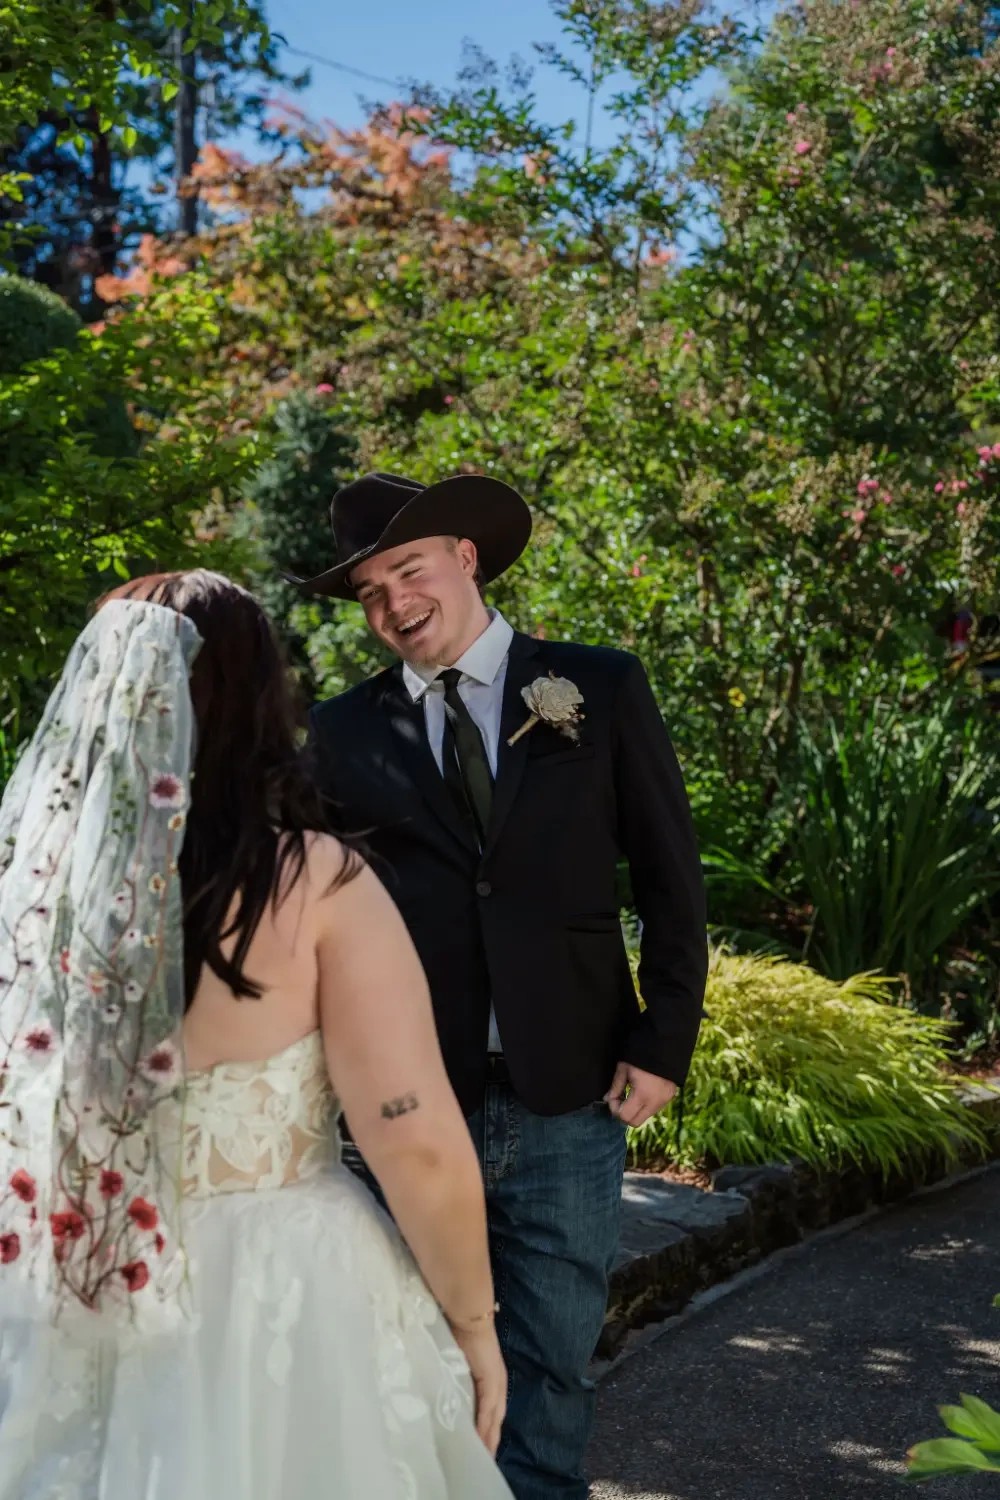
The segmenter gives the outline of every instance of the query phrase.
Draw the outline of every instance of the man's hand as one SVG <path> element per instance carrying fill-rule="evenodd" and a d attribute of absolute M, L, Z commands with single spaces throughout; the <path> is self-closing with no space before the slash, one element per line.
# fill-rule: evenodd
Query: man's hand
<path fill-rule="evenodd" d="M 625 1062 L 618 1063 L 611 1086 L 604 1097 L 613 1115 L 631 1127 L 639 1127 L 666 1106 L 678 1091 L 675 1083 Z"/>

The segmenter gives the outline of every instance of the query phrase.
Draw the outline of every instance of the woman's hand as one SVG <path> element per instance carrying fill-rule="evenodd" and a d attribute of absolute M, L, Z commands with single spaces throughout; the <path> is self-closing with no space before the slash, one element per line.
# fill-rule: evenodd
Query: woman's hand
<path fill-rule="evenodd" d="M 492 1320 L 472 1331 L 452 1326 L 452 1333 L 469 1366 L 475 1393 L 475 1412 L 477 1432 L 492 1456 L 496 1456 L 507 1403 L 508 1378 L 494 1324 Z"/>

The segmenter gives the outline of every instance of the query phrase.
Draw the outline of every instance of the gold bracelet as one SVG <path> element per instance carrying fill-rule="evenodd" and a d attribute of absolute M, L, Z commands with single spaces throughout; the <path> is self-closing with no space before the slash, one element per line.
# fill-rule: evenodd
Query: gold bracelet
<path fill-rule="evenodd" d="M 500 1305 L 497 1300 L 489 1310 L 460 1321 L 452 1319 L 446 1316 L 446 1320 L 452 1328 L 462 1331 L 469 1325 L 485 1322 L 495 1318 L 500 1309 Z"/>

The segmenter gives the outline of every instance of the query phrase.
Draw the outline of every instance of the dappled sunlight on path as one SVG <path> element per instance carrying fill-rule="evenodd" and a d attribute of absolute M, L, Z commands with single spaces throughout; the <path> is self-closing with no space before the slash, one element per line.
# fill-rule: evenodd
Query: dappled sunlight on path
<path fill-rule="evenodd" d="M 836 1500 L 840 1496 L 898 1497 L 904 1450 L 916 1440 L 942 1435 L 936 1407 L 965 1391 L 997 1402 L 1000 1391 L 1000 1315 L 990 1304 L 1000 1286 L 1000 1259 L 996 1226 L 1000 1210 L 1000 1169 L 982 1178 L 902 1206 L 839 1238 L 820 1240 L 760 1279 L 690 1319 L 626 1363 L 603 1382 L 590 1467 L 595 1500 Z M 997 1488 L 988 1475 L 942 1482 L 948 1500 L 986 1500 Z"/>

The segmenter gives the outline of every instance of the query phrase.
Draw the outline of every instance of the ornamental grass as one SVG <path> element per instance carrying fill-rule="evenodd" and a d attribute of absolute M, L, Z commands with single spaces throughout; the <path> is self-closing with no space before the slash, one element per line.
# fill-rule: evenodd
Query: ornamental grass
<path fill-rule="evenodd" d="M 717 951 L 712 960 L 706 998 L 707 1014 L 684 1096 L 681 1136 L 676 1103 L 630 1136 L 632 1161 L 639 1166 L 666 1158 L 681 1165 L 752 1164 L 799 1159 L 820 1168 L 838 1168 L 851 1163 L 888 1172 L 919 1160 L 948 1164 L 986 1151 L 986 1128 L 960 1103 L 961 1080 L 949 1070 L 948 1024 L 894 1004 L 892 981 L 864 973 L 843 981 L 830 980 L 806 966 L 770 956 L 742 956 Z"/>

